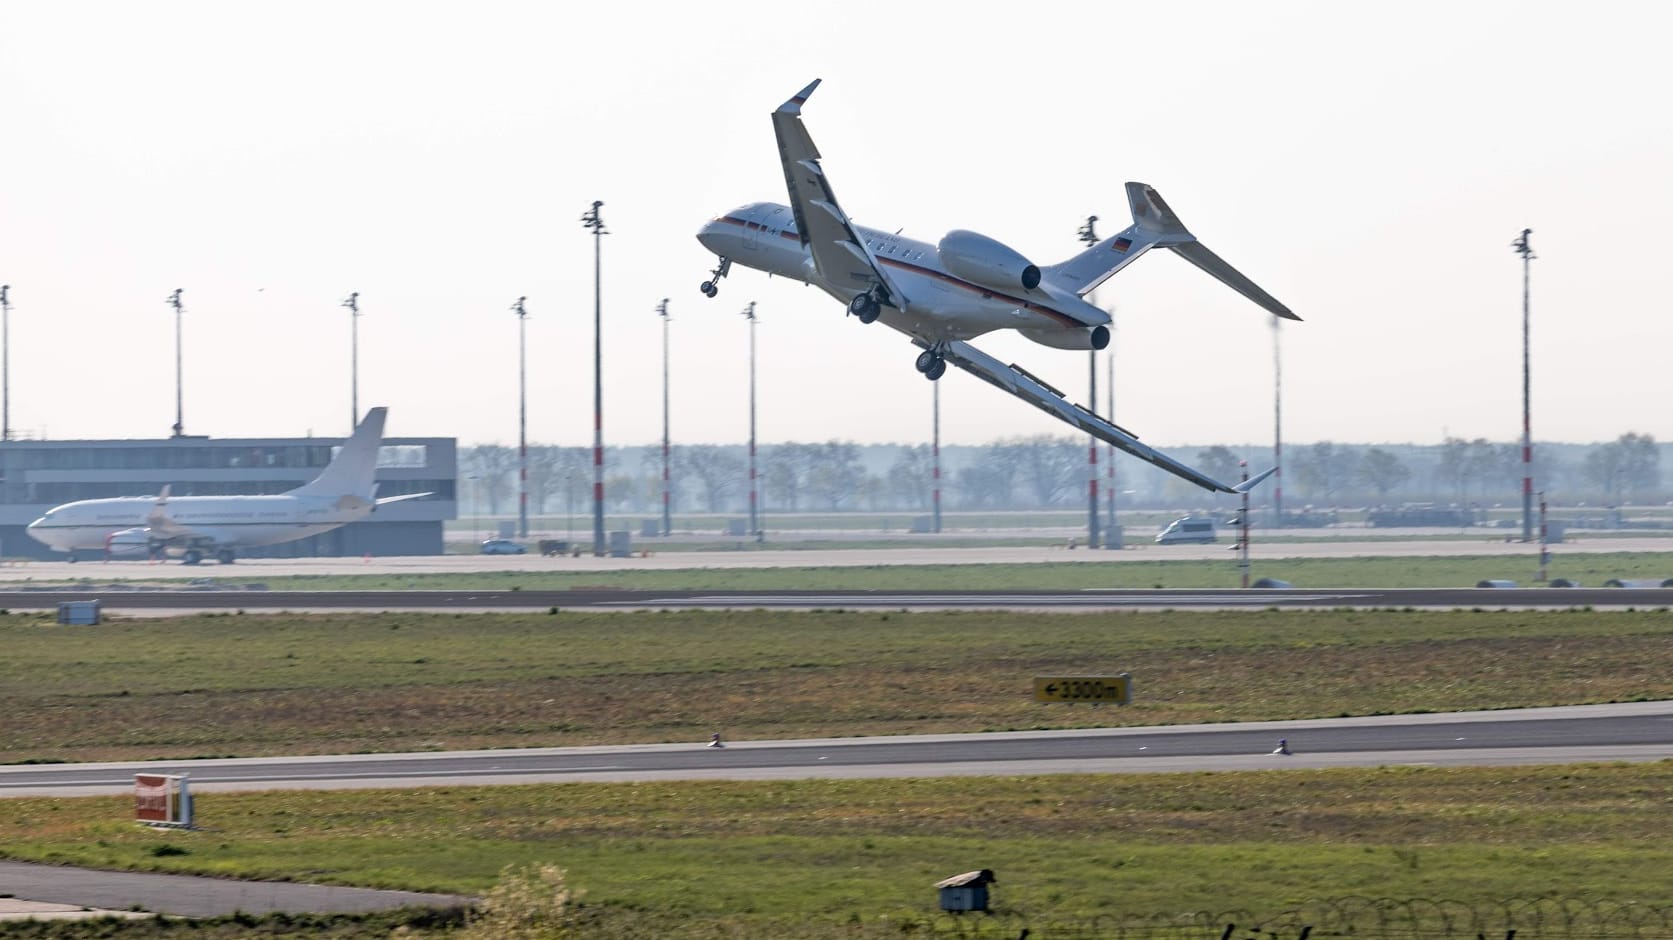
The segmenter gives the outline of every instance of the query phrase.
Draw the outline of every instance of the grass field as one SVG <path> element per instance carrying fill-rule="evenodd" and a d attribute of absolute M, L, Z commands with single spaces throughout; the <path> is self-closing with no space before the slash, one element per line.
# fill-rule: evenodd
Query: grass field
<path fill-rule="evenodd" d="M 1022 564 L 877 565 L 861 567 L 749 568 L 703 568 L 593 572 L 564 570 L 565 558 L 551 559 L 549 570 L 484 572 L 452 575 L 264 577 L 263 583 L 273 590 L 396 590 L 415 589 L 558 590 L 584 588 L 735 590 L 918 590 L 932 588 L 951 590 L 1074 590 L 1100 588 L 1236 588 L 1241 581 L 1234 554 L 1228 551 L 1223 562 L 1114 560 L 1106 564 L 1076 560 Z M 1530 552 L 1523 556 L 1385 557 L 1253 560 L 1252 577 L 1275 577 L 1302 588 L 1472 587 L 1481 580 L 1508 578 L 1533 586 L 1538 557 Z M 1557 555 L 1548 573 L 1596 587 L 1613 578 L 1654 579 L 1673 577 L 1673 552 Z M 95 584 L 128 581 L 157 582 L 161 573 L 186 581 L 179 568 L 117 565 L 95 569 L 80 583 Z M 206 568 L 207 573 L 231 584 L 242 584 L 256 569 L 248 568 L 227 575 Z"/>
<path fill-rule="evenodd" d="M 701 740 L 717 729 L 730 738 L 779 738 L 1257 720 L 1655 699 L 1673 696 L 1673 615 L 1665 611 L 1580 612 L 1284 611 L 1043 615 L 1000 612 L 714 612 L 505 614 L 219 615 L 109 622 L 96 628 L 65 628 L 40 615 L 0 616 L 0 761 L 203 757 Z M 1083 709 L 1034 704 L 1027 695 L 1033 674 L 1128 672 L 1135 676 L 1136 702 L 1125 709 Z"/>
<path fill-rule="evenodd" d="M 35 615 L 0 616 L 0 758 L 11 762 L 701 740 L 712 730 L 753 738 L 1247 720 L 1673 698 L 1673 614 L 1666 612 L 1340 611 L 1085 613 L 717 612 L 521 615 L 216 615 L 63 628 Z M 462 892 L 486 891 L 507 863 L 556 863 L 585 894 L 586 936 L 887 936 L 933 913 L 935 879 L 980 866 L 998 870 L 997 906 L 1026 923 L 1237 909 L 1272 914 L 1313 898 L 1410 897 L 1480 903 L 1539 896 L 1673 906 L 1673 762 L 1626 766 L 1361 770 L 809 782 L 609 784 L 199 796 L 200 832 L 162 834 L 132 826 L 128 799 L 0 800 L 0 856 L 53 862 Z M 1026 698 L 1034 673 L 1131 670 L 1137 701 L 1123 710 L 1037 705 Z M 388 936 L 388 921 L 374 922 L 333 928 L 338 936 Z"/>
<path fill-rule="evenodd" d="M 1477 769 L 1404 768 L 1302 772 L 734 783 L 591 784 L 278 794 L 213 794 L 199 798 L 200 832 L 153 832 L 124 821 L 129 802 L 117 798 L 0 801 L 7 856 L 74 864 L 482 893 L 506 864 L 554 863 L 563 867 L 600 924 L 666 926 L 609 935 L 712 936 L 725 924 L 780 925 L 758 936 L 783 936 L 790 923 L 907 922 L 933 912 L 933 882 L 958 871 L 987 866 L 997 872 L 996 906 L 1028 922 L 1167 912 L 1279 912 L 1319 899 L 1349 896 L 1446 899 L 1466 905 L 1551 895 L 1666 906 L 1673 898 L 1664 874 L 1673 868 L 1673 762 L 1647 765 Z"/>

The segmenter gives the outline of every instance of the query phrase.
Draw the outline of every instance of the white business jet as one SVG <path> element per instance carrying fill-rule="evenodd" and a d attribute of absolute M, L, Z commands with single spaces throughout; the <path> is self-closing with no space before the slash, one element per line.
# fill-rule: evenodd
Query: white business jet
<path fill-rule="evenodd" d="M 170 497 L 167 485 L 158 496 L 91 499 L 72 502 L 53 508 L 26 528 L 31 536 L 55 550 L 69 553 L 73 562 L 78 550 L 103 550 L 107 557 L 154 557 L 177 555 L 190 566 L 213 554 L 223 565 L 233 563 L 239 547 L 270 545 L 296 540 L 367 518 L 379 505 L 431 495 L 425 492 L 377 499 L 374 475 L 388 408 L 375 406 L 316 479 L 294 490 L 278 495 Z"/>
<path fill-rule="evenodd" d="M 1139 442 L 1136 436 L 1080 406 L 1020 366 L 1003 364 L 966 341 L 997 329 L 1015 329 L 1032 341 L 1059 349 L 1098 350 L 1109 344 L 1109 314 L 1085 300 L 1084 296 L 1153 247 L 1168 248 L 1278 317 L 1299 320 L 1290 310 L 1196 240 L 1152 187 L 1141 183 L 1125 184 L 1134 224 L 1059 264 L 1041 268 L 999 241 L 971 231 L 954 230 L 934 245 L 854 224 L 838 204 L 814 144 L 800 118 L 801 108 L 819 83 L 817 79 L 771 114 L 791 204 L 753 203 L 730 211 L 705 224 L 696 237 L 720 262 L 700 290 L 712 299 L 734 263 L 814 285 L 846 304 L 848 313 L 867 324 L 879 321 L 908 335 L 920 349 L 916 369 L 934 381 L 952 364 L 1145 461 L 1212 491 L 1243 493 L 1273 473 L 1271 469 L 1237 485 L 1224 484 Z"/>

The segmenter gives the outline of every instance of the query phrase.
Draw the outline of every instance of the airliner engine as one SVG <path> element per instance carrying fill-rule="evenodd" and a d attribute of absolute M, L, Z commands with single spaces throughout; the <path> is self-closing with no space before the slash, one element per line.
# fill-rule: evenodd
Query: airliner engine
<path fill-rule="evenodd" d="M 152 554 L 153 542 L 148 528 L 137 527 L 117 531 L 107 536 L 106 547 L 107 555 L 112 558 L 148 558 Z"/>
<path fill-rule="evenodd" d="M 1025 329 L 1018 331 L 1031 341 L 1054 348 L 1072 350 L 1102 350 L 1108 346 L 1110 339 L 1110 332 L 1106 326 L 1100 325 L 1095 327 L 1075 329 Z"/>
<path fill-rule="evenodd" d="M 1041 281 L 1040 269 L 1015 250 L 987 236 L 965 230 L 953 230 L 941 239 L 937 246 L 941 262 L 950 273 L 982 285 L 1000 290 L 1034 290 Z"/>

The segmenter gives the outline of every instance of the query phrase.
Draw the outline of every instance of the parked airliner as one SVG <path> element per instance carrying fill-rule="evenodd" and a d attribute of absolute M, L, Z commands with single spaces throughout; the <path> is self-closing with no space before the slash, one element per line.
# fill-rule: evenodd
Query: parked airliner
<path fill-rule="evenodd" d="M 1129 453 L 1212 491 L 1244 492 L 1270 474 L 1270 470 L 1235 486 L 1224 484 L 1139 442 L 1130 432 L 1065 399 L 1061 392 L 1015 364 L 1005 365 L 966 342 L 997 329 L 1015 329 L 1032 341 L 1060 349 L 1097 350 L 1108 345 L 1110 316 L 1084 297 L 1153 247 L 1170 249 L 1276 316 L 1299 321 L 1289 309 L 1195 239 L 1152 186 L 1131 182 L 1125 185 L 1134 223 L 1062 263 L 1041 268 L 1004 243 L 975 232 L 955 229 L 934 245 L 854 224 L 838 204 L 813 141 L 801 121 L 801 109 L 820 82 L 816 80 L 773 112 L 772 120 L 789 196 L 789 205 L 761 202 L 743 205 L 704 224 L 697 237 L 720 261 L 700 291 L 712 298 L 733 263 L 815 285 L 838 300 L 862 323 L 880 322 L 908 335 L 919 348 L 916 369 L 934 381 L 952 364 Z"/>
<path fill-rule="evenodd" d="M 234 563 L 237 548 L 283 543 L 324 532 L 367 518 L 379 505 L 430 495 L 423 493 L 377 499 L 374 475 L 388 408 L 375 406 L 369 412 L 318 477 L 293 491 L 277 495 L 170 497 L 167 485 L 158 496 L 89 499 L 54 507 L 27 527 L 28 534 L 55 550 L 69 553 L 73 562 L 77 551 L 102 550 L 107 557 L 154 557 L 177 555 L 190 566 L 213 554 L 222 564 Z"/>

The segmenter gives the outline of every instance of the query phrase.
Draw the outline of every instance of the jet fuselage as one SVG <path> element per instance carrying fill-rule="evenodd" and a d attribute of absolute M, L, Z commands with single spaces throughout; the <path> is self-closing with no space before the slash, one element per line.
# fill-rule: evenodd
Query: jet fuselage
<path fill-rule="evenodd" d="M 1071 293 L 1053 291 L 1048 281 L 1033 291 L 999 289 L 956 276 L 941 263 L 938 246 L 859 225 L 854 226 L 880 264 L 890 269 L 908 300 L 905 311 L 886 305 L 879 319 L 891 327 L 928 343 L 970 339 L 1001 328 L 1034 331 L 1087 331 L 1086 322 L 1100 323 L 1108 321 L 1108 314 Z M 819 276 L 810 251 L 802 243 L 790 207 L 778 203 L 760 202 L 738 207 L 705 223 L 696 237 L 705 248 L 719 256 L 760 271 L 814 285 L 845 304 L 872 286 L 870 282 L 848 285 L 827 283 Z"/>

